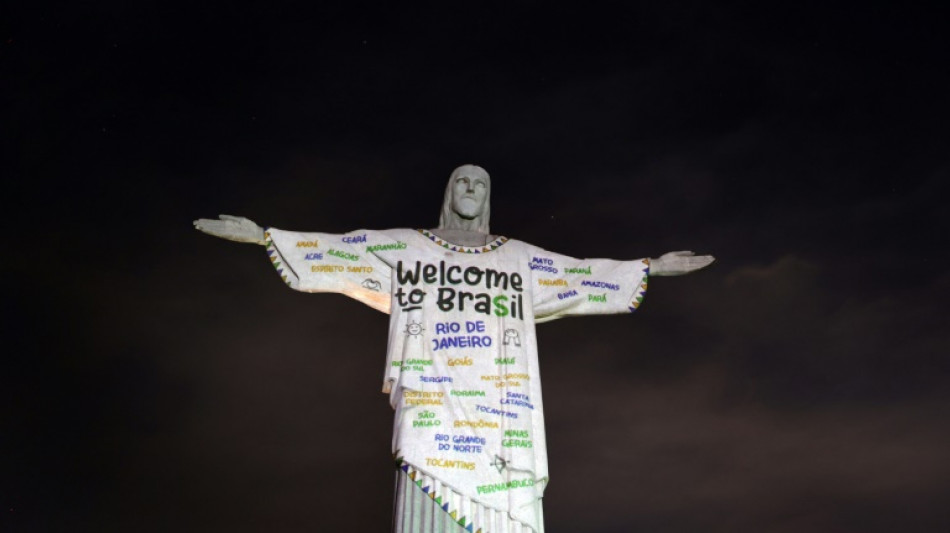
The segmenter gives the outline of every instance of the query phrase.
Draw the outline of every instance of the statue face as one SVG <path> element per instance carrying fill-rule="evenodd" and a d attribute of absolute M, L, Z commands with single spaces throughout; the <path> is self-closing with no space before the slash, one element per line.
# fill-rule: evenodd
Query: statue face
<path fill-rule="evenodd" d="M 461 217 L 467 219 L 473 219 L 481 215 L 488 193 L 488 186 L 487 177 L 479 167 L 471 166 L 459 167 L 453 177 L 452 190 L 452 210 Z"/>

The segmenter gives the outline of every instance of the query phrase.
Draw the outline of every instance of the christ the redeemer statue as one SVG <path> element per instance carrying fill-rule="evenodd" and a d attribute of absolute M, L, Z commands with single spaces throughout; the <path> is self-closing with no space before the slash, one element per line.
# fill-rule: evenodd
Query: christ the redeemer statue
<path fill-rule="evenodd" d="M 398 467 L 393 530 L 400 533 L 459 532 L 543 532 L 541 500 L 548 478 L 548 471 L 535 324 L 571 315 L 629 313 L 640 307 L 649 276 L 681 275 L 709 265 L 714 257 L 676 251 L 654 259 L 623 261 L 607 259 L 575 259 L 489 232 L 490 175 L 477 165 L 463 165 L 450 175 L 438 229 L 360 230 L 340 235 L 261 228 L 246 218 L 228 216 L 194 221 L 197 230 L 230 240 L 263 244 L 280 277 L 293 289 L 308 292 L 339 292 L 391 315 L 383 388 L 396 412 L 392 451 Z"/>

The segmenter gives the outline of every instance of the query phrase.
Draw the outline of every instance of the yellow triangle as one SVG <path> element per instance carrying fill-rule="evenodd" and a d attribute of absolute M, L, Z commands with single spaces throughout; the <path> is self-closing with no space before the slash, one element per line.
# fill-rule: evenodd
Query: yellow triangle
<path fill-rule="evenodd" d="M 410 479 L 412 479 L 414 482 L 417 476 L 417 472 L 416 471 L 412 471 L 409 475 Z"/>
<path fill-rule="evenodd" d="M 457 520 L 457 511 L 453 510 L 453 511 L 449 513 L 451 517 L 455 520 Z"/>

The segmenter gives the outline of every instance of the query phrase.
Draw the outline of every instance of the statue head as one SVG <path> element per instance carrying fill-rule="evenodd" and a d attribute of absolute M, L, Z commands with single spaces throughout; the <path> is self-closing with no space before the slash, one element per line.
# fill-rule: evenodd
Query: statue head
<path fill-rule="evenodd" d="M 490 195 L 490 178 L 488 173 L 481 167 L 474 165 L 462 165 L 454 170 L 451 175 L 446 190 L 439 225 L 439 229 L 454 229 L 489 233 Z"/>

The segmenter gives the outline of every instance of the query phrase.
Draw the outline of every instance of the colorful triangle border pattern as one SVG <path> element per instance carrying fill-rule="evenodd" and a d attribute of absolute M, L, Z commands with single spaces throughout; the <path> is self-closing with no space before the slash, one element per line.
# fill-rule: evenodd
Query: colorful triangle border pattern
<path fill-rule="evenodd" d="M 293 282 L 289 280 L 287 275 L 282 267 L 281 261 L 284 261 L 273 242 L 273 240 L 268 227 L 264 231 L 266 251 L 276 271 L 277 271 L 284 283 L 293 288 Z"/>
<path fill-rule="evenodd" d="M 417 231 L 436 244 L 448 250 L 464 253 L 473 254 L 486 253 L 496 249 L 508 241 L 508 238 L 502 236 L 492 242 L 480 247 L 465 247 L 450 243 L 441 239 L 441 238 L 425 229 L 418 229 Z"/>
<path fill-rule="evenodd" d="M 458 509 L 451 509 L 448 497 L 443 503 L 442 494 L 436 494 L 436 491 L 428 487 L 422 488 L 422 480 L 416 481 L 421 472 L 412 467 L 409 463 L 405 462 L 401 456 L 395 458 L 395 464 L 396 468 L 408 474 L 409 478 L 426 493 L 428 497 L 435 501 L 452 519 L 467 531 L 474 532 L 474 523 L 471 518 L 460 514 Z M 483 528 L 478 528 L 476 533 L 481 533 Z"/>
<path fill-rule="evenodd" d="M 648 282 L 650 266 L 649 259 L 644 259 L 641 261 L 644 266 L 643 271 L 643 276 L 631 302 L 628 306 L 630 313 L 635 312 L 642 303 L 646 291 L 648 286 Z"/>

